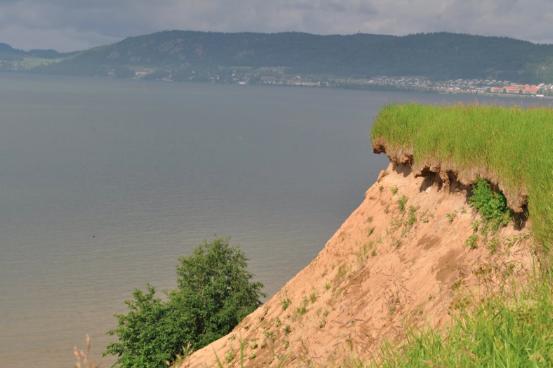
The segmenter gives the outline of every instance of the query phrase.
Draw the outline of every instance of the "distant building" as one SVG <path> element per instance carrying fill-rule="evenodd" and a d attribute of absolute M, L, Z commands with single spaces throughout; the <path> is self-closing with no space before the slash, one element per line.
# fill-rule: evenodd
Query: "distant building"
<path fill-rule="evenodd" d="M 539 90 L 540 90 L 540 86 L 536 85 L 525 85 L 522 90 L 522 93 L 525 94 L 529 94 L 534 95 L 538 94 Z"/>

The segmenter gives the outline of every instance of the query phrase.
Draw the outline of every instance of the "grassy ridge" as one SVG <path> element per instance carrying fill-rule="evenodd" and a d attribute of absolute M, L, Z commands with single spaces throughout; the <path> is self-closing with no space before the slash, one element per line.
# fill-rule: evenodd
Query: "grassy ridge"
<path fill-rule="evenodd" d="M 532 221 L 535 238 L 549 250 L 553 245 L 553 109 L 466 105 L 437 106 L 416 104 L 394 104 L 383 108 L 377 117 L 372 130 L 372 140 L 384 139 L 388 149 L 406 148 L 413 151 L 415 163 L 435 160 L 452 163 L 460 169 L 483 168 L 495 174 L 504 187 L 515 192 L 522 188 L 526 189 L 529 197 L 528 202 L 529 214 Z"/>

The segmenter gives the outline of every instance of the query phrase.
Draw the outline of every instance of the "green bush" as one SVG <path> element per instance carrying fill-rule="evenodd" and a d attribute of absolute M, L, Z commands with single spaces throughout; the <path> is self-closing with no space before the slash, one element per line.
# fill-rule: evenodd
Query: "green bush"
<path fill-rule="evenodd" d="M 486 180 L 480 179 L 474 184 L 469 200 L 469 204 L 479 212 L 486 222 L 492 225 L 492 227 L 496 229 L 507 224 L 510 219 L 510 213 L 506 199 L 502 193 L 494 191 Z"/>
<path fill-rule="evenodd" d="M 171 362 L 185 350 L 196 350 L 227 334 L 248 314 L 260 305 L 262 283 L 252 281 L 252 274 L 247 271 L 247 259 L 240 249 L 230 246 L 226 239 L 217 239 L 200 245 L 191 256 L 181 257 L 177 271 L 177 289 L 171 291 L 165 299 L 157 298 L 155 289 L 149 285 L 145 291 L 135 290 L 132 299 L 126 302 L 128 313 L 116 315 L 118 326 L 108 333 L 118 339 L 107 347 L 105 355 L 112 355 L 117 358 L 114 366 L 124 368 L 156 368 L 167 367 L 167 362 Z"/>

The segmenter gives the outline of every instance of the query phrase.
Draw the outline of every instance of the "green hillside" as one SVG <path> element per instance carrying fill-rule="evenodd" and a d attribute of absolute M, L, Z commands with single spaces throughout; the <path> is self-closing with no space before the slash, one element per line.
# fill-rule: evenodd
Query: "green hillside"
<path fill-rule="evenodd" d="M 361 77 L 384 75 L 422 76 L 434 79 L 477 78 L 530 82 L 539 81 L 553 81 L 553 45 L 543 45 L 502 37 L 489 37 L 447 33 L 435 33 L 398 36 L 363 34 L 345 35 L 318 35 L 292 32 L 271 34 L 257 33 L 227 33 L 180 31 L 168 31 L 128 38 L 116 44 L 95 48 L 71 55 L 59 63 L 39 69 L 46 73 L 129 76 L 136 67 L 146 67 L 177 77 L 181 74 L 189 75 L 191 67 L 195 73 L 213 72 L 232 67 L 263 68 L 285 68 L 288 72 L 338 76 Z"/>
<path fill-rule="evenodd" d="M 9 45 L 4 43 L 0 43 L 0 71 L 29 71 L 39 67 L 42 67 L 62 60 L 71 54 L 61 54 L 54 50 L 31 50 L 27 51 L 14 48 Z"/>

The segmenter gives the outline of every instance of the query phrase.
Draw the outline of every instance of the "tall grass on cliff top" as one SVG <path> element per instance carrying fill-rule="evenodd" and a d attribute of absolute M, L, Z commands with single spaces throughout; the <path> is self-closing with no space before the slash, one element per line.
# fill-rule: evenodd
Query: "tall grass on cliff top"
<path fill-rule="evenodd" d="M 395 104 L 384 107 L 377 117 L 372 130 L 373 141 L 380 139 L 385 141 L 389 149 L 405 148 L 413 151 L 415 163 L 429 160 L 447 162 L 455 165 L 460 169 L 483 168 L 494 174 L 508 190 L 516 191 L 521 188 L 526 188 L 529 196 L 529 214 L 532 221 L 534 236 L 548 249 L 553 248 L 553 109 L 467 105 L 438 106 L 415 104 Z"/>

